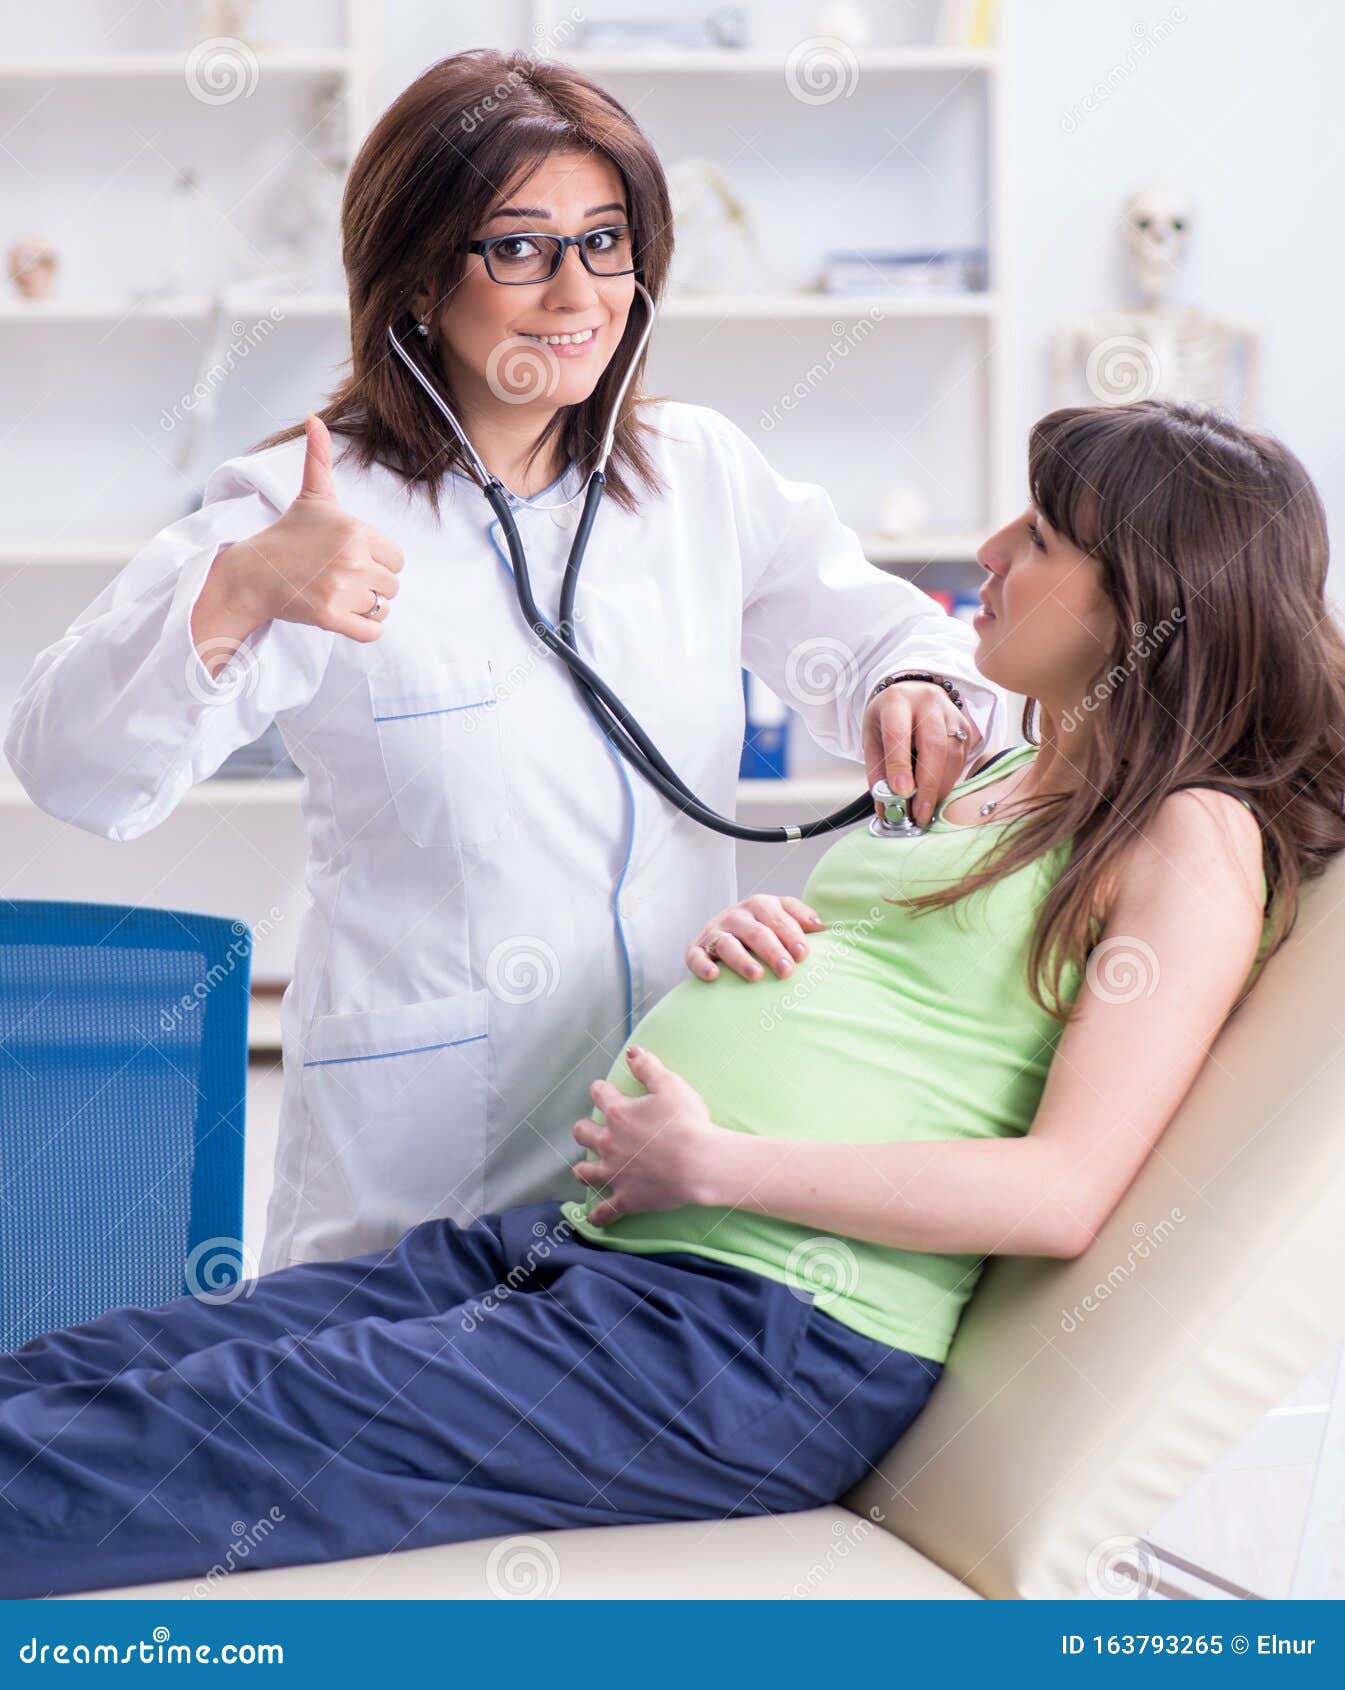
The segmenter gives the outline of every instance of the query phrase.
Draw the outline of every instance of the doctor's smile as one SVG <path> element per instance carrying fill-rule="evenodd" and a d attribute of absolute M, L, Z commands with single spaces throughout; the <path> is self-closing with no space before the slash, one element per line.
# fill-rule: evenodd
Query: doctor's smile
<path fill-rule="evenodd" d="M 1325 606 L 1326 517 L 1303 463 L 1275 436 L 1183 399 L 1053 407 L 1019 440 L 1019 494 L 978 531 L 979 610 L 970 626 L 904 574 L 875 567 L 823 485 L 788 474 L 726 413 L 650 386 L 678 232 L 665 165 L 630 108 L 575 65 L 482 49 L 443 57 L 401 91 L 358 145 L 340 205 L 350 364 L 323 401 L 212 468 L 199 507 L 160 530 L 29 668 L 4 746 L 27 795 L 50 814 L 112 842 L 141 840 L 229 759 L 274 729 L 302 778 L 302 917 L 280 1013 L 284 1084 L 259 1273 L 233 1301 L 181 1295 L 113 1306 L 0 1357 L 2 1595 L 54 1594 L 203 1574 L 218 1522 L 276 1488 L 287 1523 L 255 1545 L 252 1567 L 334 1561 L 518 1533 L 797 1513 L 831 1506 L 872 1473 L 925 1410 L 991 1257 L 1069 1264 L 1089 1252 L 1166 1133 L 1216 1038 L 1293 925 L 1300 888 L 1345 847 L 1345 647 Z M 777 823 L 739 814 L 745 672 L 793 711 L 791 729 L 839 762 L 843 787 L 790 781 Z M 1146 992 L 1111 991 L 1097 960 L 1119 945 L 1161 961 Z M 835 685 L 805 685 L 799 654 L 835 655 Z M 1137 672 L 1135 628 L 1165 630 Z"/>

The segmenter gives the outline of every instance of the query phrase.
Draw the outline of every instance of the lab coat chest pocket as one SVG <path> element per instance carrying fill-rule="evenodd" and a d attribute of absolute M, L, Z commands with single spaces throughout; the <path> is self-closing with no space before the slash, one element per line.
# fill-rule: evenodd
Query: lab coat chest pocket
<path fill-rule="evenodd" d="M 483 989 L 440 998 L 318 1017 L 302 1043 L 302 1090 L 313 1133 L 305 1178 L 307 1200 L 331 1208 L 348 1203 L 359 1213 L 375 1217 L 390 1242 L 420 1220 L 439 1215 L 462 1220 L 481 1212 L 490 1089 L 489 992 Z"/>
<path fill-rule="evenodd" d="M 446 659 L 428 656 L 409 661 L 403 652 L 396 662 L 386 661 L 370 670 L 369 681 L 373 723 L 399 826 L 419 846 L 483 845 L 500 836 L 511 816 L 512 800 L 504 767 L 500 691 L 491 660 L 486 657 Z"/>

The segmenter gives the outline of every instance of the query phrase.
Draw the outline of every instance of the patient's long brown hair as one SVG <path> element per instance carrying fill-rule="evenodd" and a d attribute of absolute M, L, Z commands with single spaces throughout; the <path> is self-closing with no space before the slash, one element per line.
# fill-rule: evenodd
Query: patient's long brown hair
<path fill-rule="evenodd" d="M 1200 406 L 1151 400 L 1118 407 L 1058 409 L 1041 419 L 1029 434 L 1028 475 L 1031 502 L 1052 528 L 1097 559 L 1118 626 L 1113 648 L 1087 696 L 1092 729 L 1065 746 L 1078 779 L 1072 793 L 1035 798 L 960 885 L 901 902 L 917 909 L 948 905 L 1052 852 L 1066 864 L 1044 899 L 1027 960 L 1035 999 L 1063 1023 L 1071 1014 L 1062 989 L 1067 968 L 1083 971 L 1120 858 L 1176 786 L 1207 778 L 1231 785 L 1254 805 L 1261 821 L 1272 914 L 1267 957 L 1293 926 L 1299 887 L 1345 845 L 1345 645 L 1325 598 L 1328 546 L 1324 510 L 1305 468 L 1283 444 Z M 1036 700 L 1026 700 L 1023 735 L 1031 741 Z"/>
<path fill-rule="evenodd" d="M 462 244 L 477 237 L 487 212 L 507 188 L 521 185 L 546 156 L 558 150 L 599 151 L 611 161 L 625 185 L 638 275 L 657 303 L 665 286 L 673 242 L 667 181 L 654 149 L 627 110 L 577 69 L 519 54 L 477 48 L 445 58 L 424 71 L 383 113 L 360 148 L 345 187 L 342 209 L 343 259 L 349 293 L 352 370 L 318 413 L 333 433 L 352 437 L 351 451 L 363 468 L 380 461 L 424 489 L 437 518 L 443 477 L 455 468 L 471 474 L 460 447 L 440 414 L 386 341 L 389 323 L 451 404 L 454 400 L 435 354 L 434 326 L 428 341 L 414 334 L 413 295 L 423 285 L 435 301 L 450 300 L 467 261 Z M 636 295 L 621 343 L 587 401 L 556 411 L 531 456 L 559 431 L 564 458 L 586 473 L 595 463 L 616 388 L 643 325 L 643 304 Z M 639 488 L 658 489 L 645 438 L 649 426 L 635 414 L 644 400 L 638 369 L 622 405 L 607 473 L 606 490 L 623 508 L 634 508 Z M 268 437 L 255 451 L 303 434 L 300 422 Z"/>

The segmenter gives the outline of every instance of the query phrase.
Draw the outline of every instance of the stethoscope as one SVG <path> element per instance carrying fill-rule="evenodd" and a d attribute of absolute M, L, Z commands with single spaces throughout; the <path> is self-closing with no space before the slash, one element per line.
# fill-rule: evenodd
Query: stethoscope
<path fill-rule="evenodd" d="M 397 354 L 445 418 L 479 477 L 484 495 L 500 523 L 512 562 L 515 588 L 522 613 L 536 637 L 566 664 L 583 700 L 604 733 L 642 777 L 685 814 L 708 829 L 739 839 L 771 843 L 790 842 L 839 830 L 870 816 L 870 831 L 881 837 L 916 837 L 924 831 L 908 820 L 906 800 L 893 793 L 884 780 L 834 813 L 813 821 L 765 828 L 746 826 L 715 812 L 690 790 L 610 687 L 579 653 L 571 640 L 571 623 L 580 570 L 605 485 L 605 471 L 624 397 L 656 321 L 653 298 L 638 279 L 634 285 L 645 303 L 647 319 L 614 399 L 598 458 L 590 474 L 563 578 L 559 622 L 554 628 L 541 613 L 534 599 L 524 546 L 510 505 L 515 496 L 487 469 L 452 411 L 389 324 L 386 335 Z"/>

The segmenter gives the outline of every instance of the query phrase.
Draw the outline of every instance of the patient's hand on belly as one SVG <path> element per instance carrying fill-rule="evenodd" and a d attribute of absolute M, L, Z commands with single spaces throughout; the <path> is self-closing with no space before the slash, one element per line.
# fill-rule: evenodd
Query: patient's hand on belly
<path fill-rule="evenodd" d="M 771 967 L 779 978 L 786 978 L 809 952 L 804 935 L 821 929 L 826 925 L 812 908 L 796 897 L 755 894 L 724 910 L 707 922 L 686 952 L 687 966 L 696 977 L 709 981 L 717 979 L 721 962 L 746 980 L 763 978 L 763 963 Z M 713 957 L 707 950 L 708 943 L 718 937 Z"/>
<path fill-rule="evenodd" d="M 586 1186 L 607 1186 L 609 1193 L 588 1212 L 586 1219 L 600 1226 L 624 1214 L 651 1212 L 706 1202 L 706 1184 L 717 1138 L 725 1137 L 725 1130 L 714 1124 L 701 1094 L 650 1052 L 632 1044 L 626 1054 L 631 1074 L 646 1088 L 645 1095 L 630 1096 L 605 1080 L 594 1080 L 589 1090 L 604 1119 L 602 1123 L 586 1117 L 574 1124 L 574 1138 L 597 1157 L 573 1164 L 572 1173 Z"/>

